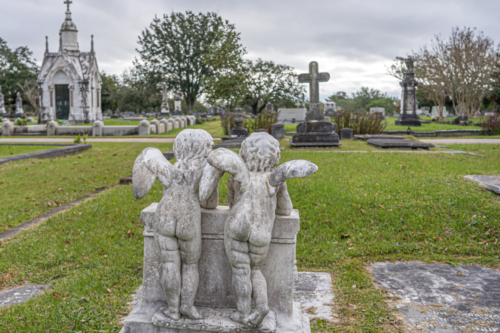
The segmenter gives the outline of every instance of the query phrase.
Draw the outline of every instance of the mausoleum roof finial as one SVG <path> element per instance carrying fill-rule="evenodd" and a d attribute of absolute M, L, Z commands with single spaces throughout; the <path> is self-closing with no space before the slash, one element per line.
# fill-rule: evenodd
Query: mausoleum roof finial
<path fill-rule="evenodd" d="M 94 53 L 94 44 L 93 37 L 95 36 L 91 35 L 91 52 Z"/>
<path fill-rule="evenodd" d="M 59 36 L 60 34 L 59 45 L 59 52 L 62 52 L 62 34 L 60 31 Z"/>
<path fill-rule="evenodd" d="M 64 2 L 67 6 L 67 10 L 65 14 L 66 14 L 65 22 L 63 24 L 61 28 L 61 31 L 77 31 L 76 25 L 72 22 L 70 7 L 70 4 L 72 4 L 72 2 L 71 0 L 67 0 Z"/>
<path fill-rule="evenodd" d="M 46 36 L 46 48 L 45 53 L 49 53 L 48 37 L 49 36 Z"/>

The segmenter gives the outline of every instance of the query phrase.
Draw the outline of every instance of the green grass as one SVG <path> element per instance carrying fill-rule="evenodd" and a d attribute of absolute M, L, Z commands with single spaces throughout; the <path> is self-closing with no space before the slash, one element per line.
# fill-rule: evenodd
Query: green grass
<path fill-rule="evenodd" d="M 56 146 L 21 146 L 11 145 L 13 146 L 7 145 L 0 145 L 0 158 L 29 153 L 57 148 L 59 148 Z"/>
<path fill-rule="evenodd" d="M 340 323 L 313 322 L 313 332 L 398 332 L 400 327 L 392 309 L 383 301 L 389 298 L 386 293 L 374 287 L 366 266 L 373 262 L 416 260 L 427 262 L 480 264 L 500 268 L 500 198 L 462 177 L 468 174 L 500 174 L 500 148 L 493 145 L 453 145 L 454 149 L 471 151 L 483 154 L 486 158 L 462 155 L 389 153 L 381 154 L 337 154 L 320 150 L 312 151 L 284 149 L 281 163 L 294 159 L 308 159 L 317 164 L 320 170 L 311 177 L 287 180 L 294 207 L 300 210 L 301 226 L 297 241 L 297 260 L 299 269 L 332 272 L 336 307 Z M 0 245 L 0 289 L 30 283 L 52 285 L 50 290 L 22 305 L 0 309 L 0 331 L 21 332 L 63 331 L 68 332 L 119 332 L 119 318 L 129 312 L 130 296 L 142 282 L 143 228 L 139 222 L 140 210 L 161 198 L 161 186 L 157 183 L 144 200 L 133 200 L 130 186 L 116 187 L 100 194 L 69 211 L 52 218 L 37 228 L 23 232 L 13 239 Z M 77 161 L 76 180 L 71 180 L 75 188 L 80 182 L 93 183 L 87 189 L 116 182 L 120 176 L 128 175 L 135 156 L 146 145 L 102 144 L 78 157 L 62 158 L 49 162 L 61 171 Z M 26 161 L 11 164 L 9 171 L 27 175 L 42 169 L 40 164 Z M 220 183 L 220 204 L 225 204 L 227 174 Z M 27 185 L 43 192 L 43 180 L 31 186 L 25 184 L 19 192 L 25 192 Z M 87 174 L 92 164 L 96 170 L 92 177 Z M 53 180 L 50 184 L 52 193 L 59 184 Z M 30 179 L 44 178 L 37 174 Z"/>
<path fill-rule="evenodd" d="M 202 129 L 208 132 L 214 138 L 221 138 L 225 135 L 221 127 L 220 121 L 207 121 L 202 124 L 197 124 L 187 127 L 187 128 L 192 129 Z M 159 134 L 153 134 L 149 136 L 143 136 L 146 137 L 156 137 L 175 138 L 179 132 L 186 128 L 181 129 L 175 129 L 168 132 L 163 133 Z"/>
<path fill-rule="evenodd" d="M 464 126 L 458 125 L 440 124 L 433 122 L 429 124 L 422 123 L 422 126 L 418 127 L 411 127 L 412 131 L 419 132 L 423 132 L 440 130 L 471 129 L 482 129 L 478 126 Z M 393 117 L 387 117 L 386 119 L 387 123 L 387 127 L 386 127 L 385 131 L 404 131 L 408 128 L 405 126 L 399 126 L 394 124 L 397 118 Z M 420 117 L 424 120 L 430 120 L 430 118 L 426 117 Z M 479 119 L 470 119 L 475 122 L 479 121 Z M 452 120 L 452 118 L 447 118 L 447 120 Z"/>
<path fill-rule="evenodd" d="M 132 171 L 132 166 L 136 156 L 145 148 L 149 146 L 160 148 L 164 152 L 172 149 L 172 144 L 157 144 L 135 143 L 131 144 L 111 143 L 92 143 L 93 148 L 77 155 L 52 159 L 33 159 L 7 163 L 0 165 L 0 174 L 2 175 L 0 197 L 1 206 L 0 215 L 0 232 L 20 224 L 54 208 L 54 206 L 63 204 L 74 200 L 93 191 L 97 187 L 101 186 L 118 184 L 120 178 L 131 175 Z"/>

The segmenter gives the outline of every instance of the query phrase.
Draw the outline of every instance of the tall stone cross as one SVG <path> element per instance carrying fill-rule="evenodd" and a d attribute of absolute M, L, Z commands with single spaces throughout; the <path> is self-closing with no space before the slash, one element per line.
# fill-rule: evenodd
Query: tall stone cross
<path fill-rule="evenodd" d="M 70 9 L 70 4 L 72 4 L 72 1 L 68 0 L 67 0 L 63 3 L 67 5 L 67 10 L 69 13 Z"/>
<path fill-rule="evenodd" d="M 319 82 L 325 82 L 329 81 L 330 77 L 329 73 L 318 73 L 318 64 L 315 60 L 309 63 L 309 73 L 299 75 L 298 79 L 300 83 L 309 83 L 310 91 L 310 104 L 314 104 L 319 103 Z"/>

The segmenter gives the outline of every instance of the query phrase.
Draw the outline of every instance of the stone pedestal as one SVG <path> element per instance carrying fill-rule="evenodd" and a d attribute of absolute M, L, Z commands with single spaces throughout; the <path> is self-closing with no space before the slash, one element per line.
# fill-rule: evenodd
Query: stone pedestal
<path fill-rule="evenodd" d="M 297 133 L 293 135 L 292 139 L 290 141 L 291 147 L 317 147 L 336 148 L 341 145 L 338 134 L 334 132 L 334 124 L 327 121 L 313 121 L 315 120 L 297 124 Z"/>
<path fill-rule="evenodd" d="M 415 114 L 409 113 L 411 114 L 402 114 L 395 122 L 396 125 L 406 126 L 413 127 L 418 126 L 416 127 L 421 126 L 421 121 L 420 117 L 416 114 Z"/>
<path fill-rule="evenodd" d="M 310 332 L 309 320 L 302 314 L 301 305 L 293 300 L 296 244 L 296 236 L 300 228 L 299 212 L 295 209 L 290 216 L 276 215 L 268 255 L 261 270 L 266 278 L 270 311 L 259 329 L 252 329 L 238 324 L 228 319 L 229 315 L 235 311 L 235 300 L 232 288 L 231 268 L 225 252 L 224 243 L 224 225 L 230 209 L 224 205 L 212 210 L 202 209 L 201 223 L 202 233 L 202 248 L 199 269 L 200 282 L 196 296 L 195 305 L 204 316 L 200 321 L 183 318 L 176 322 L 163 316 L 159 310 L 167 304 L 160 283 L 160 266 L 159 250 L 154 239 L 153 224 L 156 219 L 156 211 L 157 203 L 153 203 L 141 212 L 141 221 L 144 226 L 144 243 L 143 284 L 141 301 L 124 321 L 123 333 L 179 333 L 202 332 L 248 332 L 303 333 Z"/>

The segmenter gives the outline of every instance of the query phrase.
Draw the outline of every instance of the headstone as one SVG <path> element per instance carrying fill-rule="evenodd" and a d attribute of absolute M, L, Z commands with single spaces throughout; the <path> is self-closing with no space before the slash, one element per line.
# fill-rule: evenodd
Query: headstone
<path fill-rule="evenodd" d="M 29 116 L 26 120 L 26 122 L 29 122 L 34 123 L 35 122 L 34 118 L 30 117 Z"/>
<path fill-rule="evenodd" d="M 336 103 L 332 101 L 327 101 L 325 104 L 325 114 L 329 117 L 333 117 L 335 112 L 336 112 Z"/>
<path fill-rule="evenodd" d="M 408 69 L 404 74 L 404 80 L 400 83 L 402 90 L 401 113 L 399 117 L 395 122 L 396 125 L 407 126 L 421 126 L 421 122 L 420 118 L 417 114 L 417 110 L 416 91 L 418 83 L 415 79 L 415 76 L 413 64 L 413 60 L 410 56 L 406 62 Z"/>
<path fill-rule="evenodd" d="M 335 148 L 340 146 L 339 137 L 334 131 L 332 123 L 325 120 L 325 118 L 319 107 L 319 82 L 326 82 L 330 79 L 330 75 L 327 73 L 319 73 L 318 68 L 318 63 L 314 61 L 309 64 L 309 73 L 299 75 L 299 82 L 304 82 L 309 83 L 310 97 L 310 109 L 306 114 L 305 122 L 298 125 L 296 134 L 294 134 L 290 142 L 292 147 L 320 147 Z"/>
<path fill-rule="evenodd" d="M 150 122 L 146 120 L 142 120 L 139 124 L 138 135 L 151 135 Z"/>
<path fill-rule="evenodd" d="M 296 239 L 300 226 L 299 212 L 293 208 L 285 183 L 287 178 L 307 176 L 317 171 L 317 166 L 305 160 L 289 161 L 278 167 L 280 152 L 279 142 L 267 133 L 254 133 L 245 139 L 239 154 L 225 149 L 211 150 L 212 138 L 207 132 L 200 130 L 186 130 L 179 133 L 174 144 L 175 165 L 170 164 L 158 149 L 148 147 L 136 159 L 133 169 L 133 194 L 138 200 L 148 193 L 156 177 L 164 185 L 163 196 L 160 203 L 151 205 L 140 213 L 145 228 L 142 300 L 124 322 L 124 333 L 141 332 L 216 332 L 304 333 L 310 332 L 309 319 L 302 314 L 301 304 L 294 301 L 294 289 Z M 218 206 L 218 184 L 225 171 L 234 177 L 228 184 L 228 200 L 232 207 Z M 256 255 L 248 250 L 256 246 L 263 250 Z M 322 293 L 312 282 L 305 286 Z M 241 232 L 251 233 L 252 237 L 239 238 Z M 177 243 L 182 238 L 182 256 Z M 182 234 L 182 230 L 189 230 L 188 237 Z"/>
<path fill-rule="evenodd" d="M 1 86 L 0 89 L 0 116 L 3 117 L 7 115 L 6 111 L 5 106 L 4 96 L 1 91 Z"/>
<path fill-rule="evenodd" d="M 458 125 L 462 122 L 469 121 L 468 116 L 459 116 L 453 120 L 453 124 Z"/>
<path fill-rule="evenodd" d="M 181 100 L 180 96 L 177 95 L 174 100 L 174 109 L 173 116 L 183 116 L 183 113 L 181 109 Z"/>
<path fill-rule="evenodd" d="M 96 136 L 99 137 L 103 136 L 103 130 L 104 124 L 102 121 L 96 120 L 98 121 L 94 121 L 94 122 L 92 125 L 92 136 Z"/>
<path fill-rule="evenodd" d="M 433 144 L 410 140 L 404 139 L 405 140 L 383 139 L 370 139 L 366 141 L 371 146 L 382 149 L 398 149 L 409 150 L 422 149 L 429 150 L 427 149 L 435 147 Z"/>
<path fill-rule="evenodd" d="M 435 265 L 412 262 L 410 263 L 376 263 L 368 268 L 373 272 L 372 277 L 380 288 L 399 298 L 394 304 L 403 315 L 403 320 L 408 328 L 407 332 L 434 332 L 438 333 L 459 332 L 495 332 L 500 331 L 500 281 L 500 272 L 480 266 Z"/>
<path fill-rule="evenodd" d="M 375 108 L 370 108 L 370 114 L 375 113 L 379 113 L 383 116 L 385 116 L 385 108 L 379 107 L 373 107 Z"/>
<path fill-rule="evenodd" d="M 20 92 L 17 93 L 17 94 L 15 107 L 16 106 L 14 114 L 10 115 L 13 117 L 22 117 L 25 115 L 22 104 L 22 100 Z"/>
<path fill-rule="evenodd" d="M 267 103 L 266 108 L 267 111 L 272 112 L 273 112 L 273 104 L 271 103 Z"/>
<path fill-rule="evenodd" d="M 285 137 L 285 131 L 284 124 L 278 123 L 276 123 L 271 125 L 272 135 L 275 139 L 280 140 L 284 139 Z"/>
<path fill-rule="evenodd" d="M 278 109 L 278 111 L 279 115 L 278 116 L 278 122 L 288 124 L 305 121 L 307 110 L 306 108 L 282 108 Z"/>
<path fill-rule="evenodd" d="M 439 118 L 438 106 L 433 106 L 431 112 L 431 118 Z M 443 118 L 445 118 L 448 114 L 445 106 L 443 106 Z"/>
<path fill-rule="evenodd" d="M 353 129 L 349 128 L 344 128 L 340 129 L 340 139 L 343 140 L 352 140 L 353 138 Z"/>
<path fill-rule="evenodd" d="M 163 83 L 163 91 L 162 102 L 161 107 L 160 116 L 164 117 L 168 117 L 171 115 L 170 112 L 168 102 L 168 94 L 167 87 L 166 83 Z"/>

